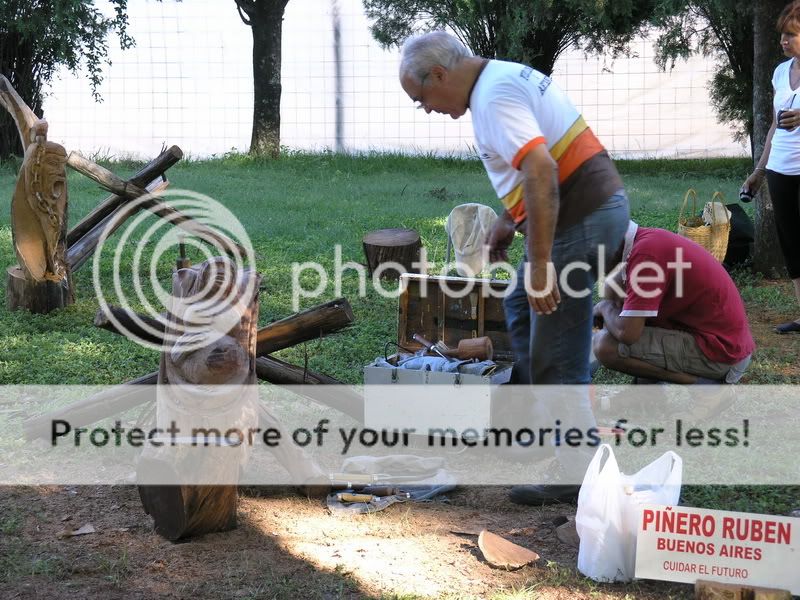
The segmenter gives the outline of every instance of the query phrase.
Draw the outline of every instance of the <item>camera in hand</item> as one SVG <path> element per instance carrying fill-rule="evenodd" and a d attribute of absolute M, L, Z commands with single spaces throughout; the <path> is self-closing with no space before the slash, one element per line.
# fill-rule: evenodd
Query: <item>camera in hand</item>
<path fill-rule="evenodd" d="M 739 198 L 741 202 L 748 203 L 752 201 L 754 196 L 753 193 L 748 190 L 744 189 L 741 189 L 740 192 Z"/>
<path fill-rule="evenodd" d="M 790 109 L 780 109 L 777 114 L 777 127 L 781 129 L 788 130 L 793 130 L 794 128 L 795 127 L 786 126 L 782 126 L 780 123 L 781 119 L 782 119 L 784 114 L 789 111 L 794 109 L 788 108 Z"/>

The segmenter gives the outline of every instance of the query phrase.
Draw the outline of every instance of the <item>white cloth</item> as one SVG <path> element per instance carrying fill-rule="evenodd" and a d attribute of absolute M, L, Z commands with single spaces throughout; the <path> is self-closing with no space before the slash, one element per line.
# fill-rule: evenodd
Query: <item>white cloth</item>
<path fill-rule="evenodd" d="M 771 147 L 766 168 L 785 175 L 800 175 L 800 126 L 791 131 L 776 128 L 773 135 Z M 778 65 L 773 74 L 772 83 L 774 91 L 773 102 L 774 114 L 777 115 L 778 110 L 790 108 L 800 108 L 800 88 L 793 90 L 790 85 L 790 71 L 793 59 L 790 59 Z"/>
<path fill-rule="evenodd" d="M 717 225 L 717 226 L 728 223 L 731 217 L 731 212 L 721 202 L 716 201 L 706 203 L 702 215 L 703 220 L 706 225 Z"/>
<path fill-rule="evenodd" d="M 490 207 L 477 203 L 466 203 L 453 208 L 446 221 L 445 228 L 455 253 L 457 271 L 461 276 L 472 277 L 482 272 L 488 260 L 488 254 L 484 247 L 485 238 L 497 217 L 495 211 Z"/>

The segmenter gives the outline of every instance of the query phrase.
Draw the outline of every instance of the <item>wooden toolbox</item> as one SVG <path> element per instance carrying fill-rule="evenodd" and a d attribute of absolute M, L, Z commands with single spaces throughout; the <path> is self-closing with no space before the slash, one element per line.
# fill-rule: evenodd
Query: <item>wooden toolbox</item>
<path fill-rule="evenodd" d="M 373 364 L 365 366 L 365 426 L 374 429 L 397 429 L 412 428 L 423 434 L 431 428 L 462 431 L 468 428 L 480 430 L 491 426 L 492 395 L 497 385 L 508 382 L 511 372 L 512 352 L 502 304 L 508 281 L 412 274 L 402 274 L 400 281 L 402 292 L 399 299 L 397 344 L 406 350 L 416 351 L 423 347 L 412 337 L 416 333 L 432 342 L 442 341 L 451 348 L 456 348 L 460 339 L 487 336 L 492 340 L 497 369 L 489 375 L 437 372 L 386 367 Z M 446 386 L 422 390 L 410 394 L 407 385 Z M 395 354 L 387 358 L 391 364 L 398 358 Z"/>

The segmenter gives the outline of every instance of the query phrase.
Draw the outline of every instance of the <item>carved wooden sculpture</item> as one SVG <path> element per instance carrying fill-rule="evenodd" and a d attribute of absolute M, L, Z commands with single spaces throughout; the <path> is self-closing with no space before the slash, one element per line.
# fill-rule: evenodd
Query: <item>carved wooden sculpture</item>
<path fill-rule="evenodd" d="M 173 277 L 173 306 L 170 310 L 170 323 L 165 332 L 173 341 L 165 344 L 160 364 L 157 398 L 157 425 L 165 431 L 175 424 L 182 440 L 177 447 L 145 448 L 138 467 L 140 480 L 157 479 L 162 485 L 139 485 L 140 494 L 145 510 L 154 518 L 156 531 L 171 540 L 235 527 L 237 492 L 235 482 L 247 459 L 249 447 L 247 443 L 226 447 L 228 440 L 215 440 L 211 447 L 204 447 L 205 440 L 192 435 L 195 431 L 246 432 L 258 425 L 280 432 L 280 439 L 289 439 L 290 435 L 279 421 L 258 401 L 256 359 L 259 276 L 254 270 L 237 271 L 229 258 L 215 257 L 195 267 L 177 270 Z M 300 448 L 293 444 L 281 444 L 269 450 L 300 484 L 321 480 L 322 472 L 315 462 Z M 183 326 L 204 321 L 207 306 L 213 307 L 206 327 L 190 330 Z M 164 481 L 178 481 L 182 478 L 209 484 L 199 485 L 163 485 Z"/>
<path fill-rule="evenodd" d="M 72 303 L 73 299 L 70 283 L 70 273 L 65 259 L 67 214 L 66 151 L 61 145 L 47 141 L 47 123 L 36 116 L 15 91 L 6 78 L 0 75 L 0 102 L 15 119 L 25 153 L 12 201 L 12 229 L 14 248 L 20 265 L 8 268 L 7 301 L 8 309 L 25 308 L 34 312 L 45 313 Z"/>
<path fill-rule="evenodd" d="M 194 480 L 227 481 L 235 480 L 246 459 L 248 446 L 243 444 L 237 448 L 220 446 L 218 439 L 209 447 L 192 437 L 194 430 L 245 431 L 257 422 L 255 354 L 260 276 L 253 270 L 238 271 L 229 259 L 218 257 L 191 268 L 177 270 L 173 277 L 173 303 L 168 330 L 174 341 L 165 345 L 160 364 L 157 400 L 157 425 L 166 431 L 175 423 L 181 440 L 177 446 L 147 447 L 140 460 L 138 471 L 140 481 L 180 481 L 181 477 Z M 156 531 L 170 540 L 215 531 L 225 531 L 236 526 L 236 485 L 140 485 L 139 489 L 144 508 L 154 519 Z M 204 308 L 220 315 L 203 327 L 203 319 L 196 314 Z"/>

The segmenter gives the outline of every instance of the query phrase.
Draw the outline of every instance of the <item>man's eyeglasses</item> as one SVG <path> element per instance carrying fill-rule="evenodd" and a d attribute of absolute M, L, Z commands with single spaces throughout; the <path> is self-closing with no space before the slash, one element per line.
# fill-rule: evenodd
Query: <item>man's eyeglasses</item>
<path fill-rule="evenodd" d="M 423 94 L 425 83 L 430 73 L 429 71 L 422 77 L 420 87 L 419 96 L 415 103 L 415 109 L 425 109 L 425 102 L 423 98 Z"/>

